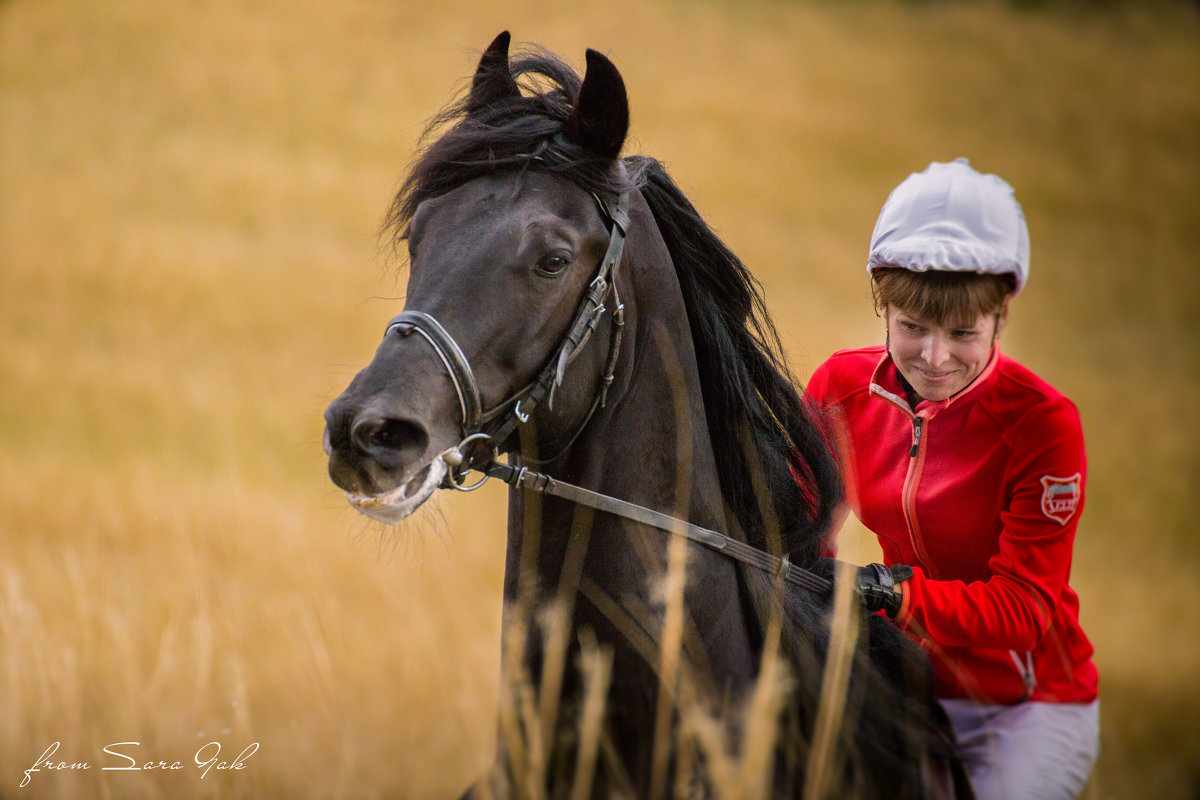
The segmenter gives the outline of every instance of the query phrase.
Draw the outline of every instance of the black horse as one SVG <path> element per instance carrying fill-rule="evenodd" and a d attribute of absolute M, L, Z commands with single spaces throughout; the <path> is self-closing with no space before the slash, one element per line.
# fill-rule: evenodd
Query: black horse
<path fill-rule="evenodd" d="M 505 662 L 509 679 L 499 740 L 502 752 L 488 787 L 527 796 L 717 794 L 754 752 L 770 751 L 760 770 L 775 796 L 799 795 L 813 766 L 820 689 L 829 637 L 829 596 L 785 579 L 815 562 L 842 488 L 819 416 L 795 386 L 753 276 L 706 224 L 655 159 L 620 156 L 629 124 L 624 82 L 610 60 L 589 49 L 584 80 L 559 59 L 536 48 L 510 60 L 507 31 L 484 52 L 466 98 L 439 114 L 388 216 L 388 234 L 407 243 L 411 266 L 405 311 L 392 321 L 373 360 L 326 411 L 329 472 L 356 508 L 375 519 L 398 523 L 440 487 L 463 488 L 470 467 L 509 479 Z M 861 626 L 831 748 L 822 756 L 829 796 L 913 797 L 937 794 L 953 758 L 951 739 L 932 699 L 929 665 L 887 621 L 872 615 Z M 594 502 L 600 496 L 636 504 L 636 508 Z"/>

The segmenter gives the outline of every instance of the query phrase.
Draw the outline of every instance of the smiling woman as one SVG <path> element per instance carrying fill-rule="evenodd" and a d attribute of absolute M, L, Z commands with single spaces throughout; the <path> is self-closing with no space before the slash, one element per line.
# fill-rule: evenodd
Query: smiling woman
<path fill-rule="evenodd" d="M 1080 420 L 1073 404 L 1029 370 L 999 353 L 996 343 L 1011 298 L 1024 287 L 1029 265 L 1028 231 L 1010 185 L 993 175 L 981 175 L 961 159 L 910 176 L 890 194 L 876 223 L 867 264 L 877 307 L 888 323 L 886 346 L 837 353 L 816 371 L 808 387 L 843 422 L 840 440 L 851 504 L 861 521 L 878 535 L 888 569 L 862 569 L 861 583 L 902 596 L 886 610 L 930 655 L 937 673 L 938 695 L 951 720 L 977 797 L 1074 797 L 1084 789 L 1099 749 L 1097 678 L 1091 646 L 1078 621 L 1079 600 L 1068 581 L 1086 468 Z"/>
<path fill-rule="evenodd" d="M 1012 283 L 999 276 L 941 273 L 919 276 L 904 269 L 885 268 L 876 270 L 874 280 L 877 307 L 886 320 L 888 348 L 894 362 L 916 396 L 933 401 L 946 400 L 966 388 L 984 369 L 1007 317 L 1007 301 Z M 942 315 L 937 308 L 951 298 L 956 310 Z M 925 293 L 916 288 L 905 291 L 911 283 L 925 287 Z"/>

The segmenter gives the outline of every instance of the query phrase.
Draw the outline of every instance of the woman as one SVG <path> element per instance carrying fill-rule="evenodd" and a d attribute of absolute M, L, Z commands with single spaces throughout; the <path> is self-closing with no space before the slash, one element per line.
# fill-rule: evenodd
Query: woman
<path fill-rule="evenodd" d="M 976 794 L 982 798 L 1076 797 L 1083 789 L 1099 751 L 1098 680 L 1091 647 L 1078 622 L 1078 597 L 1068 584 L 1076 528 L 1083 505 L 1086 463 L 1078 411 L 1069 400 L 1029 370 L 1000 353 L 997 343 L 1007 320 L 1010 300 L 1024 288 L 1028 272 L 1028 232 L 1011 187 L 995 175 L 981 175 L 961 159 L 910 176 L 889 195 L 875 226 L 867 265 L 877 312 L 886 321 L 886 345 L 836 353 L 817 369 L 806 388 L 829 409 L 843 463 L 848 504 L 865 526 L 877 534 L 886 564 L 860 568 L 859 583 L 867 609 L 886 612 L 925 648 L 936 669 L 938 695 L 949 715 Z"/>

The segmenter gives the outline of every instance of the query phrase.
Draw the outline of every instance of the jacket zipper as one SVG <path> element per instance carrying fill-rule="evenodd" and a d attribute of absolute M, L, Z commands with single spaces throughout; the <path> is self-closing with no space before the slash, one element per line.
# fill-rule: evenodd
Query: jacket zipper
<path fill-rule="evenodd" d="M 902 493 L 903 511 L 914 552 L 927 575 L 936 578 L 936 573 L 924 550 L 915 508 L 917 486 L 920 482 L 922 462 L 920 457 L 924 418 L 913 413 L 913 442 L 909 452 L 910 461 Z"/>
<path fill-rule="evenodd" d="M 903 398 L 884 389 L 877 384 L 872 383 L 870 389 L 874 393 L 899 408 L 912 420 L 913 430 L 913 441 L 909 453 L 910 460 L 901 493 L 902 513 L 910 536 L 910 540 L 916 559 L 914 566 L 920 566 L 929 577 L 936 578 L 936 573 L 925 553 L 921 539 L 915 506 L 916 490 L 923 464 L 921 458 L 921 445 L 925 418 L 918 415 Z"/>

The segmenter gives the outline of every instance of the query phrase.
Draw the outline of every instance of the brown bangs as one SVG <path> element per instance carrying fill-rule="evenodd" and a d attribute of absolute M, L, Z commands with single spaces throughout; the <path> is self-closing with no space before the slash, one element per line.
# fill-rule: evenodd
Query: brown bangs
<path fill-rule="evenodd" d="M 973 273 L 940 271 L 915 272 L 902 268 L 888 267 L 875 269 L 872 278 L 872 292 L 876 309 L 880 310 L 889 305 L 902 310 L 906 313 L 939 326 L 973 325 L 981 314 L 991 315 L 1001 312 L 1005 300 L 1016 289 L 1013 275 L 986 275 Z"/>

